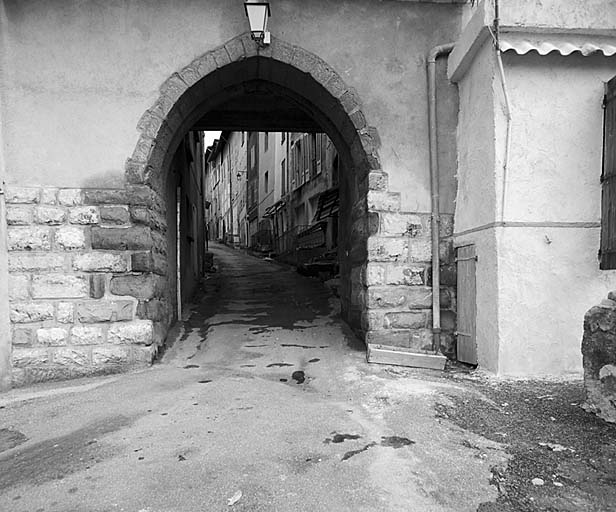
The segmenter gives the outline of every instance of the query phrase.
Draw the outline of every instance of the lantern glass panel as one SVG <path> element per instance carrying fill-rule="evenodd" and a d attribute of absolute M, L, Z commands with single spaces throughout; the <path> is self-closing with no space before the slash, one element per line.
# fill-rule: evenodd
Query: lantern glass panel
<path fill-rule="evenodd" d="M 264 3 L 257 4 L 255 3 L 245 3 L 247 15 L 249 19 L 250 28 L 251 32 L 256 33 L 260 33 L 266 31 L 267 27 L 268 9 L 268 5 Z"/>

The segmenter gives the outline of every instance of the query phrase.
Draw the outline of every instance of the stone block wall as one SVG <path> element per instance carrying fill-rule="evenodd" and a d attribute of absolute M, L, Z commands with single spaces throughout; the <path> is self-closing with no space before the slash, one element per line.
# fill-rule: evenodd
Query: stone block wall
<path fill-rule="evenodd" d="M 165 339 L 174 307 L 167 276 L 166 223 L 160 197 L 147 185 L 135 185 L 122 189 L 67 189 L 7 187 L 6 197 L 13 386 L 41 381 L 120 371 L 150 364 Z M 417 352 L 430 352 L 432 343 L 430 214 L 399 212 L 398 194 L 371 190 L 347 206 L 349 223 L 343 243 L 346 256 L 341 262 L 344 291 L 341 295 L 343 316 L 368 344 L 398 347 Z M 455 354 L 453 335 L 455 327 L 455 270 L 451 240 L 452 218 L 444 215 L 441 230 L 442 284 L 441 288 L 442 352 L 450 357 Z M 379 182 L 387 179 L 380 173 Z"/>
<path fill-rule="evenodd" d="M 7 187 L 6 192 L 10 312 L 12 347 L 13 386 L 41 381 L 117 371 L 149 364 L 164 340 L 171 315 L 172 305 L 167 293 L 165 223 L 156 194 L 148 186 L 134 186 L 123 189 L 70 189 Z"/>
<path fill-rule="evenodd" d="M 430 353 L 432 349 L 431 215 L 427 213 L 408 213 L 400 211 L 399 194 L 371 189 L 368 196 L 369 219 L 372 227 L 368 243 L 367 261 L 362 268 L 363 275 L 358 278 L 365 283 L 366 303 L 363 321 L 367 344 L 402 348 L 413 352 Z M 456 277 L 452 237 L 453 227 L 453 215 L 442 215 L 440 228 L 441 286 L 441 352 L 449 358 L 455 358 L 455 295 Z M 378 182 L 382 184 L 383 178 L 379 176 Z"/>

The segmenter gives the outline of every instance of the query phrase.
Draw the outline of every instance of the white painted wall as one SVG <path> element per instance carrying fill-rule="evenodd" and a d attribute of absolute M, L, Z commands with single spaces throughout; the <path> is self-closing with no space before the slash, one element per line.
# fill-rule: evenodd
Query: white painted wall
<path fill-rule="evenodd" d="M 512 376 L 579 375 L 582 371 L 581 343 L 583 332 L 583 320 L 585 312 L 605 298 L 609 290 L 616 289 L 616 273 L 612 271 L 599 271 L 597 253 L 599 242 L 599 229 L 580 228 L 499 228 L 498 248 L 499 254 L 499 374 Z"/>
<path fill-rule="evenodd" d="M 532 27 L 582 30 L 587 29 L 602 29 L 612 31 L 616 25 L 616 9 L 613 0 L 500 0 L 500 17 L 503 25 Z"/>
<path fill-rule="evenodd" d="M 533 52 L 522 56 L 509 52 L 504 55 L 505 74 L 512 111 L 512 141 L 508 164 L 504 213 L 502 195 L 506 121 L 501 83 L 495 68 L 494 52 L 489 41 L 477 54 L 468 71 L 460 83 L 459 168 L 459 184 L 455 217 L 456 245 L 475 243 L 477 247 L 477 336 L 479 365 L 504 376 L 578 375 L 582 370 L 580 351 L 584 313 L 616 287 L 616 271 L 600 271 L 598 264 L 603 111 L 601 107 L 603 83 L 616 74 L 616 59 L 599 55 L 584 57 L 578 54 L 565 57 L 555 53 L 543 57 Z"/>
<path fill-rule="evenodd" d="M 598 259 L 601 186 L 600 181 L 602 159 L 603 83 L 616 74 L 616 59 L 598 55 L 585 57 L 575 54 L 565 57 L 555 53 L 543 57 L 533 52 L 523 56 L 508 51 L 504 60 L 513 114 L 512 143 L 507 184 L 505 221 L 543 224 L 535 227 L 499 227 L 498 243 L 499 261 L 500 373 L 507 375 L 533 375 L 578 373 L 582 371 L 580 350 L 584 313 L 606 296 L 607 292 L 616 288 L 616 271 L 599 271 Z M 559 227 L 550 227 L 545 223 L 559 223 Z"/>
<path fill-rule="evenodd" d="M 477 55 L 475 63 L 459 84 L 460 104 L 458 134 L 458 188 L 456 201 L 454 242 L 456 246 L 474 244 L 476 248 L 477 312 L 476 336 L 478 348 L 478 363 L 481 368 L 497 373 L 499 358 L 498 304 L 499 300 L 498 273 L 495 231 L 493 227 L 489 227 L 495 220 L 497 200 L 495 161 L 495 105 L 496 71 L 493 51 L 487 44 Z"/>
<path fill-rule="evenodd" d="M 521 56 L 508 51 L 504 57 L 513 112 L 512 149 L 510 157 L 506 210 L 507 218 L 518 221 L 580 221 L 597 222 L 600 218 L 600 180 L 603 142 L 602 138 L 604 82 L 616 75 L 616 59 L 598 55 L 584 57 L 577 53 L 566 57 L 554 53 L 543 57 L 534 52 Z"/>
<path fill-rule="evenodd" d="M 495 131 L 494 106 L 496 66 L 492 49 L 486 44 L 476 58 L 475 64 L 465 76 L 463 81 L 459 83 L 460 105 L 458 131 L 458 185 L 455 215 L 455 232 L 462 232 L 495 221 L 496 202 L 495 147 L 494 143 Z"/>

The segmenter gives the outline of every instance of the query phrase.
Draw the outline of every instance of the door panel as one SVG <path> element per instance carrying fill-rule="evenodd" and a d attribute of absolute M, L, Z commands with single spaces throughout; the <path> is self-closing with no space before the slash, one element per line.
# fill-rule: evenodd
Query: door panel
<path fill-rule="evenodd" d="M 457 251 L 457 314 L 457 359 L 462 362 L 475 365 L 477 361 L 476 332 L 476 256 L 474 244 L 457 248 Z"/>

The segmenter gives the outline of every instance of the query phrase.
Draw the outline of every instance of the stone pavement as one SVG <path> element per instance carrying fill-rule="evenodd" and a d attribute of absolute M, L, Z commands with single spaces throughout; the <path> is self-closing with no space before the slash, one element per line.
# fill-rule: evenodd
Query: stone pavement
<path fill-rule="evenodd" d="M 138 373 L 44 385 L 8 392 L 0 400 L 0 511 L 151 511 L 470 511 L 497 497 L 490 467 L 506 464 L 507 456 L 501 444 L 465 430 L 437 416 L 437 406 L 451 404 L 451 396 L 471 396 L 485 401 L 480 394 L 437 373 L 366 364 L 363 347 L 337 316 L 338 303 L 320 283 L 270 261 L 264 261 L 221 246 L 213 246 L 218 272 L 210 275 L 161 363 Z"/>

